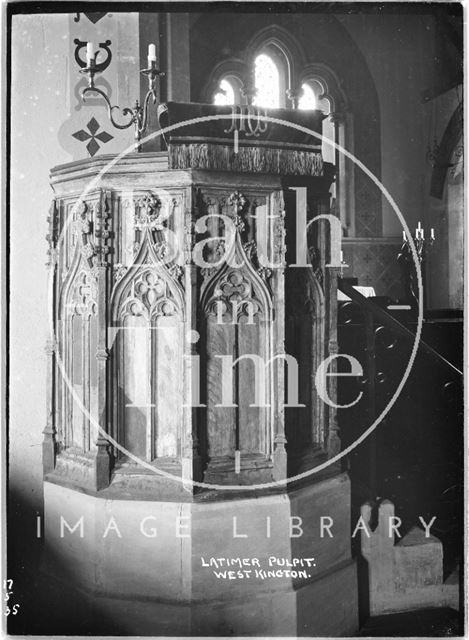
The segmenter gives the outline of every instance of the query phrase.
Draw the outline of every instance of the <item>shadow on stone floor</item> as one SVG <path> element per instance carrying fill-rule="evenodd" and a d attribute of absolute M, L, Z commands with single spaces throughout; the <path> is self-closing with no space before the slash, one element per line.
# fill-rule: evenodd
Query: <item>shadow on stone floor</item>
<path fill-rule="evenodd" d="M 360 631 L 359 636 L 364 637 L 458 637 L 464 634 L 463 616 L 452 608 L 433 608 L 379 616 L 370 617 Z"/>

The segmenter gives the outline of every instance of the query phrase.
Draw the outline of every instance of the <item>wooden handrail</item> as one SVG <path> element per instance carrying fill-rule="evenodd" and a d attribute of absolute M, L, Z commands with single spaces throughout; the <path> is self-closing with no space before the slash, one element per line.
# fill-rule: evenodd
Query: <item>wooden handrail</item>
<path fill-rule="evenodd" d="M 415 341 L 415 334 L 404 325 L 385 310 L 377 305 L 371 300 L 365 297 L 352 286 L 339 277 L 337 287 L 352 300 L 365 309 L 375 317 L 379 318 L 385 326 L 394 330 L 400 335 Z M 419 345 L 423 351 L 442 362 L 462 376 L 463 372 L 454 365 L 427 343 L 420 338 Z"/>

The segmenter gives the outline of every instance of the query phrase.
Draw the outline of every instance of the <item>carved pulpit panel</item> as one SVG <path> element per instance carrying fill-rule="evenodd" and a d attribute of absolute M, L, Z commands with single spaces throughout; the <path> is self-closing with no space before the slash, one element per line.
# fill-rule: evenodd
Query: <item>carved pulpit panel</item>
<path fill-rule="evenodd" d="M 165 241 L 159 232 L 155 233 L 158 217 L 146 203 L 156 201 L 148 197 L 140 201 L 134 232 L 138 239 L 133 242 L 134 258 L 115 287 L 112 296 L 113 325 L 117 335 L 113 352 L 116 369 L 114 380 L 116 386 L 117 404 L 116 421 L 119 426 L 119 440 L 126 452 L 150 462 L 156 459 L 177 459 L 181 452 L 180 448 L 183 411 L 180 400 L 183 396 L 184 367 L 182 346 L 184 342 L 184 292 L 175 275 L 178 271 L 171 268 L 161 260 Z M 121 452 L 120 458 L 127 457 Z"/>
<path fill-rule="evenodd" d="M 217 261 L 221 266 L 207 269 L 201 291 L 202 320 L 205 330 L 204 348 L 207 360 L 207 433 L 209 464 L 207 476 L 222 484 L 234 471 L 241 481 L 251 472 L 271 479 L 273 443 L 270 430 L 272 411 L 273 368 L 267 364 L 272 357 L 270 333 L 273 316 L 272 297 L 267 285 L 253 264 L 254 240 L 242 241 L 250 236 L 247 231 L 248 223 L 242 215 L 247 207 L 246 199 L 241 205 L 233 195 L 230 216 L 233 232 L 217 253 Z M 236 461 L 239 457 L 239 467 L 236 471 Z"/>

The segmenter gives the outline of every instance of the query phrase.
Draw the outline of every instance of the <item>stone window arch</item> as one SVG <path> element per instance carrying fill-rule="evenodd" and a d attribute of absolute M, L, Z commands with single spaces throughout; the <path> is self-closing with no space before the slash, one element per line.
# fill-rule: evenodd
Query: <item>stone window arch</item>
<path fill-rule="evenodd" d="M 353 117 L 340 80 L 332 69 L 320 62 L 308 62 L 301 45 L 286 29 L 276 26 L 269 26 L 255 34 L 238 56 L 225 60 L 216 66 L 206 86 L 205 93 L 209 102 L 217 104 L 228 104 L 222 84 L 228 96 L 234 96 L 234 104 L 245 103 L 274 108 L 310 109 L 317 108 L 328 116 L 323 122 L 323 140 L 322 148 L 324 160 L 336 166 L 336 180 L 331 190 L 334 209 L 340 218 L 345 236 L 355 237 L 355 173 L 353 163 L 326 140 L 330 140 L 353 154 L 354 148 Z M 256 95 L 263 88 L 259 86 L 259 76 L 256 84 L 256 60 L 258 68 L 260 59 L 268 67 L 276 69 L 275 86 L 273 92 L 265 91 L 260 99 Z"/>
<path fill-rule="evenodd" d="M 312 76 L 306 78 L 301 84 L 298 94 L 298 109 L 318 109 L 324 112 L 328 116 L 323 122 L 323 136 L 326 138 L 336 142 L 336 126 L 334 118 L 330 117 L 335 110 L 335 103 L 333 98 L 327 93 L 327 89 L 323 80 L 317 76 Z M 323 142 L 322 149 L 324 161 L 336 164 L 336 153 L 333 147 L 325 142 Z"/>
<path fill-rule="evenodd" d="M 235 104 L 243 104 L 242 89 L 244 85 L 247 74 L 247 66 L 245 62 L 239 58 L 228 58 L 215 65 L 202 91 L 201 98 L 203 102 L 214 104 L 229 104 L 229 99 L 233 97 Z"/>
<path fill-rule="evenodd" d="M 211 101 L 214 105 L 227 105 L 240 104 L 242 96 L 241 92 L 242 88 L 242 82 L 236 75 L 228 73 L 220 78 L 218 85 Z"/>
<path fill-rule="evenodd" d="M 355 236 L 355 200 L 354 167 L 352 162 L 348 159 L 337 149 L 326 143 L 328 139 L 352 153 L 354 152 L 353 117 L 339 79 L 329 67 L 321 63 L 307 63 L 299 74 L 296 87 L 291 90 L 293 108 L 305 108 L 307 104 L 311 104 L 313 94 L 316 102 L 316 108 L 324 112 L 328 116 L 323 122 L 323 135 L 326 140 L 322 143 L 322 149 L 324 161 L 334 164 L 336 168 L 336 180 L 332 188 L 332 195 L 334 207 L 340 217 L 345 236 Z M 308 102 L 304 99 L 305 95 L 309 98 Z"/>

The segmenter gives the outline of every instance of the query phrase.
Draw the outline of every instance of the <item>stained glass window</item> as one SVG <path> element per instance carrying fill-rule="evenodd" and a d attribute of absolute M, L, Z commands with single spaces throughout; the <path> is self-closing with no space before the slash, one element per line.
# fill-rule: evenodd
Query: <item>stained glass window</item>
<path fill-rule="evenodd" d="M 272 58 L 265 54 L 259 54 L 255 60 L 255 86 L 257 90 L 257 94 L 253 102 L 254 105 L 269 108 L 278 108 L 280 105 L 280 87 L 279 72 L 277 67 Z"/>

